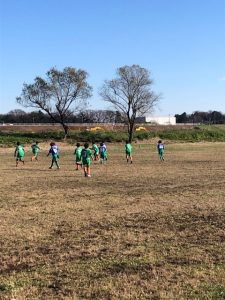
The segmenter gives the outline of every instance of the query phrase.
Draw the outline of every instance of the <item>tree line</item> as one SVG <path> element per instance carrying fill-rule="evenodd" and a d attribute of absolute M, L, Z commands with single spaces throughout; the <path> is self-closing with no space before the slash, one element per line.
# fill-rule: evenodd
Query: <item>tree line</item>
<path fill-rule="evenodd" d="M 192 123 L 211 124 L 225 124 L 225 114 L 221 113 L 223 112 L 216 111 L 212 111 L 204 112 L 200 111 L 196 111 L 188 115 L 185 111 L 181 114 L 175 114 L 177 124 L 178 123 Z"/>
<path fill-rule="evenodd" d="M 66 123 L 124 123 L 124 119 L 119 111 L 107 110 L 85 110 L 76 114 L 72 113 L 64 119 Z M 11 123 L 39 123 L 43 124 L 56 123 L 52 119 L 48 114 L 41 111 L 41 110 L 29 112 L 25 112 L 25 111 L 20 109 L 10 110 L 7 114 L 0 114 L 0 124 Z"/>
<path fill-rule="evenodd" d="M 76 114 L 72 113 L 64 119 L 66 123 L 125 123 L 123 114 L 121 112 L 112 110 L 85 110 Z M 41 111 L 41 110 L 29 112 L 19 109 L 9 111 L 7 114 L 0 114 L 0 124 L 9 123 L 55 123 L 48 114 Z M 188 115 L 186 112 L 179 114 L 175 114 L 176 122 L 186 124 L 190 123 L 194 124 L 198 123 L 205 124 L 225 124 L 225 116 L 222 112 L 216 111 L 200 112 L 202 111 L 196 111 Z"/>

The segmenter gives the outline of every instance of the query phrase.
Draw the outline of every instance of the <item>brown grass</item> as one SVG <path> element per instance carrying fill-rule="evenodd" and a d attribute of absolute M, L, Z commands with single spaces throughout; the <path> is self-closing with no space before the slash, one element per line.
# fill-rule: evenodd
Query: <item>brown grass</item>
<path fill-rule="evenodd" d="M 33 124 L 19 125 L 14 124 L 13 126 L 10 125 L 0 126 L 0 132 L 24 132 L 22 133 L 29 132 L 37 133 L 44 132 L 64 132 L 61 125 L 59 124 L 51 124 L 53 125 L 48 124 L 32 125 Z M 75 122 L 73 125 L 69 125 L 69 127 L 72 132 L 83 131 L 89 130 L 97 126 L 101 128 L 106 131 L 127 131 L 127 126 L 122 124 L 103 124 L 105 123 L 99 124 L 93 124 L 79 123 L 75 124 Z M 152 132 L 157 131 L 159 131 L 167 129 L 190 129 L 194 127 L 195 126 L 190 124 L 188 125 L 184 125 L 176 124 L 176 126 L 170 125 L 162 125 L 142 124 L 147 130 Z M 139 127 L 139 124 L 137 124 L 137 127 Z"/>
<path fill-rule="evenodd" d="M 126 164 L 122 145 L 109 145 L 109 160 L 105 166 L 92 162 L 92 178 L 84 178 L 82 172 L 74 170 L 73 147 L 62 144 L 60 158 L 61 170 L 48 170 L 50 157 L 46 157 L 47 145 L 41 144 L 42 149 L 38 163 L 29 161 L 31 154 L 27 146 L 26 164 L 16 169 L 13 158 L 13 149 L 0 149 L 1 192 L 0 197 L 0 299 L 138 299 L 225 299 L 225 145 L 221 143 L 201 143 L 197 144 L 172 144 L 167 146 L 165 163 L 160 163 L 154 145 L 134 145 L 134 164 Z"/>

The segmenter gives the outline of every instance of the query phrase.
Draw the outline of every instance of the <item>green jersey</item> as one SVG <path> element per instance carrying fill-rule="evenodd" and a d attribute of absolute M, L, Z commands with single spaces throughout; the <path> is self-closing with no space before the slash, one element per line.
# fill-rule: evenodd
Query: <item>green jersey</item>
<path fill-rule="evenodd" d="M 87 148 L 87 149 L 84 148 L 83 150 L 82 148 L 81 155 L 83 165 L 87 165 L 90 166 L 90 161 L 92 160 L 90 160 L 92 156 L 92 152 L 91 149 Z"/>
<path fill-rule="evenodd" d="M 125 146 L 125 150 L 127 154 L 131 154 L 132 150 L 132 148 L 131 144 L 126 144 Z"/>
<path fill-rule="evenodd" d="M 22 145 L 18 145 L 15 150 L 15 152 L 17 156 L 17 157 L 22 158 L 20 157 L 24 157 L 25 153 L 24 149 Z"/>
<path fill-rule="evenodd" d="M 77 162 L 80 161 L 81 161 L 81 157 L 82 147 L 80 146 L 81 147 L 77 147 L 74 152 L 75 157 Z"/>
<path fill-rule="evenodd" d="M 99 149 L 97 145 L 95 144 L 93 144 L 92 147 L 93 151 L 94 149 L 95 154 L 99 154 Z"/>
<path fill-rule="evenodd" d="M 31 146 L 32 150 L 33 155 L 34 154 L 37 154 L 38 153 L 40 149 L 38 145 L 36 144 L 35 144 Z"/>

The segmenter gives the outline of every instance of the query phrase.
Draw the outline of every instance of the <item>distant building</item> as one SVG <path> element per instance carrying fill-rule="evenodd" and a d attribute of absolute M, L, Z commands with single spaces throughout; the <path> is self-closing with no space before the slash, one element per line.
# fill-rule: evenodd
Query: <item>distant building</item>
<path fill-rule="evenodd" d="M 172 116 L 143 116 L 145 117 L 141 117 L 137 118 L 138 123 L 149 123 L 161 125 L 176 125 L 176 117 Z"/>

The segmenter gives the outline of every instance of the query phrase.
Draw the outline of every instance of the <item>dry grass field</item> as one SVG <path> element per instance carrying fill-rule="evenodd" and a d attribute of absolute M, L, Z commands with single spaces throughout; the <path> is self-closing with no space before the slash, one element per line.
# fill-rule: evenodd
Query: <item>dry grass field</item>
<path fill-rule="evenodd" d="M 225 143 L 177 144 L 167 144 L 164 163 L 159 162 L 154 144 L 134 146 L 134 164 L 127 164 L 124 158 L 123 145 L 108 145 L 109 159 L 105 166 L 92 162 L 92 178 L 85 178 L 82 172 L 74 170 L 73 146 L 61 144 L 60 170 L 49 170 L 50 157 L 46 157 L 48 144 L 40 144 L 42 148 L 38 162 L 30 162 L 30 146 L 27 146 L 26 163 L 16 169 L 12 148 L 0 149 L 0 274 L 0 299 L 99 299 L 104 300 L 181 299 L 225 299 Z"/>

